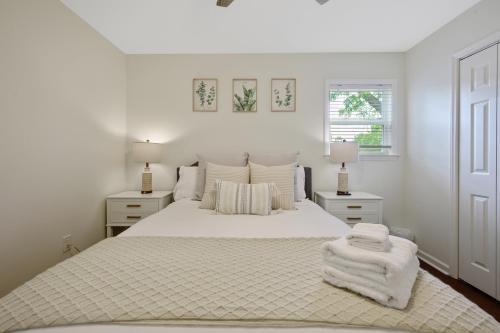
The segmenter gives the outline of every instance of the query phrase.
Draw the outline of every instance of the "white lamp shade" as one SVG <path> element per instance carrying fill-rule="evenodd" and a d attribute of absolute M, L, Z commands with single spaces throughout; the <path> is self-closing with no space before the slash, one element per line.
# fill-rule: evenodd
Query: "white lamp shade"
<path fill-rule="evenodd" d="M 331 142 L 330 145 L 330 158 L 333 162 L 338 163 L 350 162 L 354 162 L 358 161 L 358 154 L 359 148 L 358 143 L 354 142 Z"/>
<path fill-rule="evenodd" d="M 136 162 L 140 162 L 157 163 L 161 161 L 161 151 L 162 145 L 157 143 L 145 142 L 134 142 L 132 148 L 132 154 L 133 158 Z"/>

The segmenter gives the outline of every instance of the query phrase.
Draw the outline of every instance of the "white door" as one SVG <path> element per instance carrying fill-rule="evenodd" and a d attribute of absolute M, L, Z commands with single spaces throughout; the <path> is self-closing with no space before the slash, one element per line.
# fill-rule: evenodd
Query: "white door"
<path fill-rule="evenodd" d="M 496 298 L 496 261 L 496 224 L 497 140 L 496 134 L 497 120 L 497 82 L 498 60 L 498 46 L 496 45 L 460 61 L 460 101 L 459 186 L 459 277 L 465 281 Z"/>
<path fill-rule="evenodd" d="M 497 253 L 497 294 L 496 296 L 497 300 L 500 300 L 500 221 L 500 196 L 499 192 L 500 186 L 500 172 L 497 171 L 497 216 L 496 220 L 497 226 L 496 225 L 497 231 L 496 241 Z M 497 114 L 500 113 L 500 44 L 497 44 L 497 54 L 498 56 L 497 67 Z M 500 131 L 500 116 L 497 116 L 497 147 L 500 149 L 500 135 L 498 135 Z M 497 166 L 500 166 L 500 154 L 497 150 Z"/>

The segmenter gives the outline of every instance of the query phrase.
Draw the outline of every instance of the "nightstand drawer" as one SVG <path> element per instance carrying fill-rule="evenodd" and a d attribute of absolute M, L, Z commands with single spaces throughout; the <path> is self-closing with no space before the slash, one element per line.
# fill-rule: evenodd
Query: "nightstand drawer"
<path fill-rule="evenodd" d="M 372 201 L 350 200 L 333 200 L 325 202 L 325 209 L 331 213 L 350 212 L 361 212 L 365 213 L 370 212 L 378 212 L 379 208 L 379 202 Z"/>
<path fill-rule="evenodd" d="M 373 223 L 377 224 L 382 222 L 379 219 L 379 215 L 377 214 L 359 214 L 355 213 L 349 214 L 332 214 L 335 216 L 351 226 L 358 223 Z"/>
<path fill-rule="evenodd" d="M 158 211 L 151 211 L 145 212 L 147 211 L 139 212 L 113 212 L 113 211 L 109 213 L 109 219 L 108 224 L 119 223 L 134 223 L 144 218 L 157 212 Z"/>
<path fill-rule="evenodd" d="M 108 203 L 108 208 L 111 212 L 136 213 L 142 213 L 155 212 L 159 210 L 158 204 L 158 200 L 141 200 L 139 199 L 135 200 L 122 200 L 116 201 L 110 200 Z"/>

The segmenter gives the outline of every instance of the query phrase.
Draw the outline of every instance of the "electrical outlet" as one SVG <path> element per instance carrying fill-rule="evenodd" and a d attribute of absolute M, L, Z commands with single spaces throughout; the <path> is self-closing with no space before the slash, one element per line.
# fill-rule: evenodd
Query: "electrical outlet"
<path fill-rule="evenodd" d="M 70 253 L 72 248 L 72 238 L 71 234 L 67 234 L 62 237 L 62 253 L 65 254 Z"/>

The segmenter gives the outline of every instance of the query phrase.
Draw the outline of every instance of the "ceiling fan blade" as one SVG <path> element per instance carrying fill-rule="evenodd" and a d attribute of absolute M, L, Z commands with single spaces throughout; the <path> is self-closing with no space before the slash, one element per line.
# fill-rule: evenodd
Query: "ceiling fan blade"
<path fill-rule="evenodd" d="M 330 0 L 315 0 L 321 5 L 322 5 L 329 1 Z"/>
<path fill-rule="evenodd" d="M 223 7 L 227 7 L 234 1 L 232 0 L 217 0 L 217 6 Z"/>

